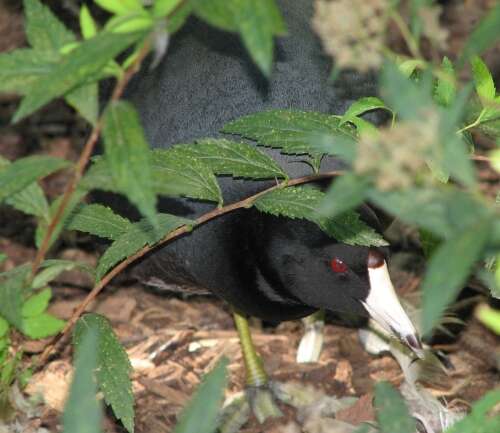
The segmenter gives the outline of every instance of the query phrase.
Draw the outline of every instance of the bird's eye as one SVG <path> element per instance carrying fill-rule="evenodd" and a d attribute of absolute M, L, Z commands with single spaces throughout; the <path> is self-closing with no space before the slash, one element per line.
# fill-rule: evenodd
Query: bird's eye
<path fill-rule="evenodd" d="M 330 263 L 331 269 L 336 273 L 346 273 L 348 269 L 347 265 L 341 260 L 338 258 L 333 258 Z"/>

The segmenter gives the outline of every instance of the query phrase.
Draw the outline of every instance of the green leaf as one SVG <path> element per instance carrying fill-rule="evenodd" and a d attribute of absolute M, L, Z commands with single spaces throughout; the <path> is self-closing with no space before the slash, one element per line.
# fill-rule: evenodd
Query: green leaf
<path fill-rule="evenodd" d="M 439 246 L 431 258 L 422 286 L 423 297 L 422 328 L 422 335 L 430 332 L 440 319 L 442 314 L 446 308 L 455 298 L 469 274 L 473 266 L 478 259 L 488 239 L 490 226 L 489 221 L 479 221 L 468 229 L 457 234 Z"/>
<path fill-rule="evenodd" d="M 99 72 L 117 55 L 135 42 L 142 35 L 138 34 L 113 34 L 101 33 L 95 37 L 83 42 L 71 52 L 62 58 L 60 62 L 52 68 L 50 72 L 39 79 L 27 90 L 26 95 L 12 120 L 16 122 L 32 113 L 53 99 L 63 95 L 94 77 Z"/>
<path fill-rule="evenodd" d="M 500 28 L 500 4 L 498 4 L 492 8 L 486 16 L 481 20 L 479 24 L 470 35 L 461 54 L 460 63 L 469 58 L 471 58 L 475 55 L 478 55 L 484 51 L 496 41 L 500 38 L 500 34 L 497 29 Z"/>
<path fill-rule="evenodd" d="M 27 318 L 32 317 L 39 315 L 44 312 L 47 308 L 50 300 L 52 296 L 52 292 L 50 288 L 47 288 L 33 295 L 25 301 L 22 307 L 22 314 L 23 318 Z"/>
<path fill-rule="evenodd" d="M 66 102 L 70 105 L 86 120 L 92 125 L 95 125 L 97 121 L 99 109 L 98 98 L 98 83 L 90 83 L 78 87 L 66 94 L 65 98 Z"/>
<path fill-rule="evenodd" d="M 146 10 L 142 10 L 129 13 L 125 15 L 119 15 L 114 17 L 107 22 L 105 28 L 107 30 L 114 33 L 131 33 L 140 31 L 142 32 L 151 29 L 154 24 L 153 18 Z M 123 65 L 127 65 L 126 61 Z"/>
<path fill-rule="evenodd" d="M 236 2 L 229 2 L 226 0 L 197 0 L 192 3 L 194 3 L 194 12 L 197 16 L 211 25 L 227 31 L 237 32 L 238 28 L 236 20 L 234 16 L 234 9 L 231 4 Z"/>
<path fill-rule="evenodd" d="M 9 324 L 4 318 L 0 316 L 0 338 L 4 338 L 7 333 L 9 329 Z M 0 350 L 2 350 L 1 347 Z"/>
<path fill-rule="evenodd" d="M 88 8 L 84 3 L 81 7 L 80 12 L 79 20 L 81 32 L 84 39 L 89 39 L 93 37 L 97 34 L 98 30 L 97 25 Z"/>
<path fill-rule="evenodd" d="M 130 12 L 139 11 L 143 10 L 142 4 L 140 0 L 95 0 L 95 3 L 107 11 L 119 15 L 126 14 Z"/>
<path fill-rule="evenodd" d="M 180 6 L 176 9 L 174 13 L 170 16 L 168 18 L 166 26 L 166 30 L 170 36 L 171 35 L 178 31 L 184 24 L 190 15 L 192 11 L 194 6 L 193 1 L 189 1 L 185 2 L 182 2 Z"/>
<path fill-rule="evenodd" d="M 277 216 L 285 216 L 293 219 L 297 218 L 306 219 L 315 223 L 325 232 L 338 241 L 352 245 L 380 246 L 387 245 L 386 241 L 370 227 L 361 221 L 358 214 L 352 211 L 346 212 L 335 218 L 325 218 L 320 216 L 317 212 L 318 207 L 326 194 L 315 188 L 305 187 L 290 187 L 288 188 L 276 189 L 264 195 L 255 201 L 254 205 L 261 211 Z"/>
<path fill-rule="evenodd" d="M 387 382 L 381 382 L 376 384 L 375 389 L 375 406 L 377 410 L 377 419 L 381 433 L 414 433 L 416 430 L 415 420 L 411 417 L 403 399 L 399 393 Z"/>
<path fill-rule="evenodd" d="M 153 7 L 153 13 L 155 17 L 159 17 L 161 18 L 165 17 L 174 11 L 178 7 L 182 0 L 155 0 Z"/>
<path fill-rule="evenodd" d="M 76 208 L 68 218 L 65 229 L 70 230 L 76 230 L 112 240 L 115 240 L 132 228 L 132 223 L 127 219 L 115 213 L 109 208 L 99 204 L 91 204 L 89 205 L 82 205 Z"/>
<path fill-rule="evenodd" d="M 26 287 L 25 285 L 26 279 L 31 269 L 27 266 L 19 267 L 8 273 L 0 274 L 0 315 L 18 329 L 22 329 L 23 323 L 22 311 L 23 295 Z"/>
<path fill-rule="evenodd" d="M 158 194 L 177 197 L 182 196 L 198 199 L 214 201 L 222 204 L 222 195 L 216 179 L 212 171 L 208 165 L 199 159 L 193 157 L 188 149 L 184 149 L 184 146 L 176 146 L 175 148 L 167 150 L 158 149 L 153 151 L 152 157 L 153 161 L 152 164 L 155 175 L 153 179 L 153 188 Z"/>
<path fill-rule="evenodd" d="M 256 179 L 285 178 L 288 176 L 279 165 L 270 157 L 249 144 L 236 142 L 224 139 L 204 139 L 190 145 L 181 145 L 183 150 L 207 164 L 213 172 L 219 175 L 230 175 L 237 177 Z"/>
<path fill-rule="evenodd" d="M 222 358 L 213 370 L 204 377 L 195 394 L 187 406 L 182 412 L 179 421 L 174 430 L 174 433 L 200 433 L 200 426 L 203 426 L 203 433 L 212 433 L 216 431 L 218 414 L 220 409 L 225 388 L 227 384 L 227 376 L 226 371 L 228 362 L 226 358 Z"/>
<path fill-rule="evenodd" d="M 28 156 L 30 157 L 21 158 L 10 164 L 0 171 L 0 202 L 13 195 L 23 190 L 35 181 L 70 165 L 68 161 L 58 158 L 47 156 Z"/>
<path fill-rule="evenodd" d="M 152 187 L 152 170 L 149 149 L 137 112 L 129 102 L 118 101 L 111 103 L 105 113 L 103 130 L 105 157 L 114 182 L 119 189 L 131 202 L 137 206 L 140 212 L 154 224 L 156 224 L 156 197 Z"/>
<path fill-rule="evenodd" d="M 32 339 L 43 339 L 57 334 L 65 327 L 65 321 L 59 319 L 47 313 L 43 313 L 32 317 L 27 317 L 23 319 L 22 329 L 21 329 L 24 334 Z"/>
<path fill-rule="evenodd" d="M 34 278 L 31 287 L 33 289 L 39 289 L 45 287 L 50 282 L 57 278 L 62 272 L 77 269 L 87 272 L 89 275 L 93 276 L 94 272 L 87 264 L 66 260 L 47 260 L 42 263 L 41 268 L 42 268 Z"/>
<path fill-rule="evenodd" d="M 386 106 L 384 102 L 378 98 L 370 96 L 361 98 L 352 103 L 348 109 L 344 114 L 341 119 L 340 124 L 341 125 L 360 115 L 373 110 L 382 109 L 386 110 L 392 113 L 392 110 Z"/>
<path fill-rule="evenodd" d="M 84 343 L 89 331 L 93 329 L 97 331 L 97 366 L 95 373 L 99 389 L 103 393 L 106 403 L 110 405 L 116 417 L 121 421 L 128 432 L 133 433 L 134 429 L 134 398 L 132 392 L 132 384 L 129 376 L 132 370 L 128 356 L 114 333 L 108 321 L 102 316 L 92 313 L 82 316 L 75 325 L 74 336 L 74 345 L 79 355 L 85 348 Z"/>
<path fill-rule="evenodd" d="M 0 54 L 0 92 L 9 92 L 21 94 L 26 94 L 30 86 L 38 79 L 42 76 L 48 74 L 52 69 L 59 56 L 48 52 L 41 52 L 31 49 L 22 48 L 11 52 Z"/>
<path fill-rule="evenodd" d="M 491 73 L 485 63 L 477 56 L 471 59 L 472 70 L 476 89 L 479 96 L 482 100 L 493 100 L 496 95 L 496 91 L 494 82 Z"/>
<path fill-rule="evenodd" d="M 476 308 L 475 313 L 476 318 L 482 322 L 486 326 L 499 336 L 500 334 L 500 311 L 492 308 L 486 304 L 482 304 Z M 0 325 L 0 337 L 2 336 L 1 327 Z"/>
<path fill-rule="evenodd" d="M 125 258 L 130 256 L 146 245 L 152 245 L 159 241 L 170 232 L 183 225 L 193 225 L 194 221 L 167 214 L 158 214 L 158 227 L 155 229 L 148 221 L 144 220 L 134 223 L 128 231 L 122 235 L 108 248 L 100 259 L 97 269 L 97 280 L 101 279 L 110 268 Z"/>
<path fill-rule="evenodd" d="M 497 433 L 500 429 L 500 418 L 498 415 L 494 416 L 488 416 L 488 414 L 500 401 L 500 390 L 496 389 L 491 391 L 490 391 L 477 402 L 473 404 L 471 412 L 468 416 L 454 424 L 446 433 Z"/>
<path fill-rule="evenodd" d="M 28 41 L 32 47 L 39 51 L 58 51 L 65 45 L 76 41 L 74 34 L 65 27 L 57 17 L 53 14 L 49 8 L 45 6 L 38 0 L 24 0 L 24 9 L 26 20 L 26 33 Z"/>
<path fill-rule="evenodd" d="M 311 137 L 315 134 L 329 134 L 352 137 L 350 129 L 346 126 L 341 126 L 339 117 L 322 113 L 282 110 L 272 110 L 257 113 L 242 117 L 225 125 L 223 129 L 224 133 L 236 134 L 257 141 L 260 145 L 283 149 L 281 153 L 290 154 L 304 154 L 308 153 L 314 155 L 318 153 L 311 147 Z"/>
<path fill-rule="evenodd" d="M 63 433 L 101 433 L 102 413 L 100 402 L 97 398 L 97 388 L 94 377 L 95 370 L 98 365 L 97 338 L 98 331 L 96 326 L 90 326 L 86 331 L 85 336 L 80 343 L 76 354 L 75 371 L 66 403 L 62 419 L 63 427 Z"/>
<path fill-rule="evenodd" d="M 456 76 L 452 62 L 445 56 L 442 62 L 441 68 L 444 75 L 438 78 L 434 92 L 434 98 L 437 103 L 441 105 L 446 107 L 451 105 L 455 98 L 457 90 L 456 87 Z"/>
<path fill-rule="evenodd" d="M 323 199 L 317 211 L 324 217 L 334 217 L 339 215 L 362 204 L 365 200 L 370 186 L 368 179 L 359 176 L 353 173 L 348 173 L 335 179 Z"/>
<path fill-rule="evenodd" d="M 426 61 L 414 59 L 409 59 L 397 64 L 399 70 L 405 77 L 410 78 L 416 70 L 422 69 L 426 69 L 427 65 Z"/>

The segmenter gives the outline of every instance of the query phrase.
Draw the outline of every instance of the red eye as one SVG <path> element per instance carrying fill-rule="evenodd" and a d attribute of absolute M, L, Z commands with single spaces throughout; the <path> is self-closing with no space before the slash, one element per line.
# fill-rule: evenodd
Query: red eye
<path fill-rule="evenodd" d="M 347 272 L 348 269 L 346 264 L 341 260 L 337 258 L 335 258 L 331 260 L 330 265 L 332 269 L 335 273 L 343 273 Z"/>

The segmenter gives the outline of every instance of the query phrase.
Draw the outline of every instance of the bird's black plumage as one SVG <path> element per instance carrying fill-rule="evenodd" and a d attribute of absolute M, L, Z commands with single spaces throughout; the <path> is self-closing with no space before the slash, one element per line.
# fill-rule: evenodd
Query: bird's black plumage
<path fill-rule="evenodd" d="M 322 53 L 319 41 L 311 30 L 312 0 L 280 0 L 279 4 L 288 27 L 288 35 L 277 39 L 275 62 L 271 78 L 267 81 L 256 69 L 237 36 L 217 30 L 195 19 L 191 19 L 182 31 L 172 39 L 168 53 L 158 68 L 142 75 L 134 82 L 129 97 L 139 108 L 148 138 L 154 147 L 166 148 L 174 144 L 216 135 L 225 123 L 246 114 L 272 108 L 297 109 L 340 114 L 355 98 L 374 93 L 374 81 L 352 74 L 343 76 L 334 83 L 329 82 L 332 61 Z M 154 252 L 136 266 L 135 272 L 142 281 L 188 284 L 207 288 L 244 313 L 274 321 L 293 319 L 305 316 L 320 308 L 366 314 L 361 302 L 367 297 L 369 289 L 367 267 L 368 248 L 343 245 L 330 238 L 311 222 L 265 215 L 254 209 L 244 209 L 218 218 Z M 238 180 L 227 177 L 219 179 L 226 203 L 241 199 L 267 187 L 270 183 Z M 161 202 L 162 211 L 193 218 L 211 209 L 213 205 L 182 199 L 168 199 Z M 267 150 L 291 176 L 311 175 L 311 168 L 298 157 L 281 155 L 278 151 Z M 361 209 L 363 220 L 380 229 L 376 215 L 366 206 Z M 331 270 L 330 261 L 338 257 L 348 266 L 348 272 L 338 274 Z M 338 169 L 339 162 L 327 157 L 322 163 L 322 170 Z"/>

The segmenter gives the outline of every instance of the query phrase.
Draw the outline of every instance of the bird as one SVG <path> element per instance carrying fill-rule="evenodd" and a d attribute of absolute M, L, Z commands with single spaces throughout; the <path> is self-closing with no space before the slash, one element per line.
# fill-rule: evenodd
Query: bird
<path fill-rule="evenodd" d="M 313 222 L 265 214 L 254 208 L 236 210 L 213 220 L 150 253 L 134 267 L 133 273 L 143 283 L 157 285 L 175 284 L 202 287 L 226 301 L 233 309 L 237 329 L 240 334 L 247 371 L 247 386 L 264 389 L 269 382 L 249 337 L 247 318 L 251 316 L 272 322 L 299 319 L 321 310 L 369 316 L 416 353 L 422 350 L 418 333 L 399 301 L 390 278 L 387 263 L 388 249 L 343 244 L 327 235 Z M 319 41 L 310 26 L 313 9 L 311 0 L 277 0 L 288 30 L 287 35 L 276 38 L 274 64 L 270 77 L 264 77 L 252 61 L 238 35 L 217 29 L 194 17 L 172 38 L 166 55 L 155 69 L 145 69 L 131 83 L 127 96 L 138 108 L 147 138 L 153 148 L 168 149 L 179 143 L 189 143 L 205 137 L 222 137 L 220 131 L 226 123 L 245 115 L 269 109 L 289 109 L 341 114 L 356 98 L 375 94 L 376 86 L 373 76 L 344 72 L 332 83 L 330 79 L 331 61 L 323 52 Z M 219 180 L 225 203 L 230 203 L 243 199 L 273 184 L 273 180 L 251 181 L 222 176 Z M 161 198 L 158 209 L 183 217 L 195 218 L 212 209 L 214 205 L 182 198 Z M 298 155 L 284 155 L 274 149 L 265 149 L 293 178 L 311 174 L 311 169 Z M 382 230 L 382 224 L 377 212 L 366 203 L 358 209 L 362 220 L 375 229 Z M 330 171 L 346 166 L 342 161 L 329 157 L 322 160 L 320 171 Z"/>

